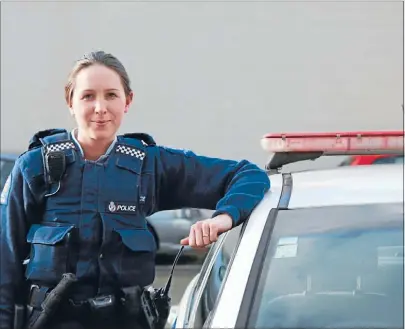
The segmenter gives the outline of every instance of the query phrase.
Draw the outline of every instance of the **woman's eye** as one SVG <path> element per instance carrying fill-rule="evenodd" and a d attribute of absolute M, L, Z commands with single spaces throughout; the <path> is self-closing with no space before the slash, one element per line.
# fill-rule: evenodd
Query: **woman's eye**
<path fill-rule="evenodd" d="M 92 95 L 90 94 L 86 94 L 88 95 L 84 95 L 82 98 L 82 99 L 87 100 L 91 99 L 92 97 Z"/>
<path fill-rule="evenodd" d="M 108 93 L 108 97 L 111 98 L 115 98 L 118 96 L 114 93 Z"/>

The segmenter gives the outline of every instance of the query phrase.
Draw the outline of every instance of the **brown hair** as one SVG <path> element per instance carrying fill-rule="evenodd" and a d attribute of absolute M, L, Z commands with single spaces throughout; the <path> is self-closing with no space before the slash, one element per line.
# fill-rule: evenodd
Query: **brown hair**
<path fill-rule="evenodd" d="M 132 91 L 130 85 L 130 80 L 128 75 L 122 63 L 115 57 L 112 54 L 106 53 L 103 51 L 95 51 L 84 55 L 81 59 L 78 60 L 69 74 L 68 81 L 65 86 L 65 100 L 70 105 L 73 94 L 74 86 L 74 82 L 77 75 L 81 70 L 95 64 L 103 65 L 109 68 L 114 70 L 120 77 L 126 96 L 128 96 Z"/>

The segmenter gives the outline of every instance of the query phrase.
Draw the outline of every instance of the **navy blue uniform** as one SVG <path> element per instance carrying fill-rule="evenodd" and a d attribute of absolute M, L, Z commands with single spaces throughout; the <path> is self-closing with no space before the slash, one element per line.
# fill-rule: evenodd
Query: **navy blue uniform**
<path fill-rule="evenodd" d="M 56 130 L 47 134 L 35 135 L 30 149 L 19 157 L 4 189 L 1 200 L 1 228 L 0 315 L 1 328 L 12 328 L 14 305 L 18 303 L 26 303 L 27 291 L 22 282 L 36 283 L 40 286 L 52 287 L 60 280 L 63 273 L 74 272 L 80 282 L 72 294 L 74 300 L 81 300 L 119 288 L 136 285 L 145 286 L 153 283 L 155 275 L 154 259 L 156 246 L 153 237 L 147 228 L 145 217 L 159 211 L 187 207 L 216 209 L 214 215 L 225 213 L 231 216 L 235 226 L 244 221 L 269 189 L 270 183 L 266 173 L 248 161 L 239 162 L 199 156 L 191 152 L 156 145 L 150 136 L 142 134 L 119 135 L 106 154 L 96 161 L 85 160 L 79 145 L 71 133 Z M 51 182 L 45 169 L 44 157 L 46 152 L 63 151 L 66 159 L 66 170 L 60 185 Z M 27 257 L 31 258 L 24 269 L 22 263 Z"/>

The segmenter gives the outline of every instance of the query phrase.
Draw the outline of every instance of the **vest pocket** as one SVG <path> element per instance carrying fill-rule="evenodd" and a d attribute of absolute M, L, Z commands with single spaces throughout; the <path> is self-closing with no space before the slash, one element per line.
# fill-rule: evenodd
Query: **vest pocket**
<path fill-rule="evenodd" d="M 31 244 L 31 248 L 30 259 L 27 265 L 26 272 L 26 276 L 28 280 L 45 282 L 48 284 L 55 284 L 59 282 L 62 277 L 62 274 L 68 272 L 69 256 L 69 244 L 71 232 L 75 226 L 73 225 L 53 226 L 41 225 L 36 224 L 31 226 L 27 236 L 27 242 Z"/>
<path fill-rule="evenodd" d="M 121 241 L 119 263 L 119 278 L 121 286 L 129 286 L 136 285 L 145 286 L 150 284 L 153 282 L 155 275 L 155 262 L 156 244 L 153 235 L 146 229 L 114 229 L 119 235 Z"/>

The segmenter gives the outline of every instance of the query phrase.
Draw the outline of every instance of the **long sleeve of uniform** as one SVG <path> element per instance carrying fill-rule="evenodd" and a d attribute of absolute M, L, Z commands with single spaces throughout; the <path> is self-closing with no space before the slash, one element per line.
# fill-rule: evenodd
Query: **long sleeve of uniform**
<path fill-rule="evenodd" d="M 215 209 L 214 216 L 224 213 L 230 215 L 235 226 L 247 219 L 255 207 L 262 199 L 270 187 L 270 182 L 266 173 L 255 165 L 245 160 L 239 162 L 201 156 L 189 151 L 185 151 L 162 147 L 157 147 L 158 151 L 156 164 L 157 194 L 156 211 L 186 207 Z"/>
<path fill-rule="evenodd" d="M 37 209 L 36 203 L 29 184 L 24 174 L 23 162 L 22 158 L 18 158 L 14 167 L 3 190 L 1 197 L 0 245 L 0 329 L 12 329 L 14 317 L 14 304 L 23 302 L 26 295 L 24 275 L 22 262 L 26 257 L 28 253 L 26 237 L 29 222 L 31 217 L 35 216 Z"/>

